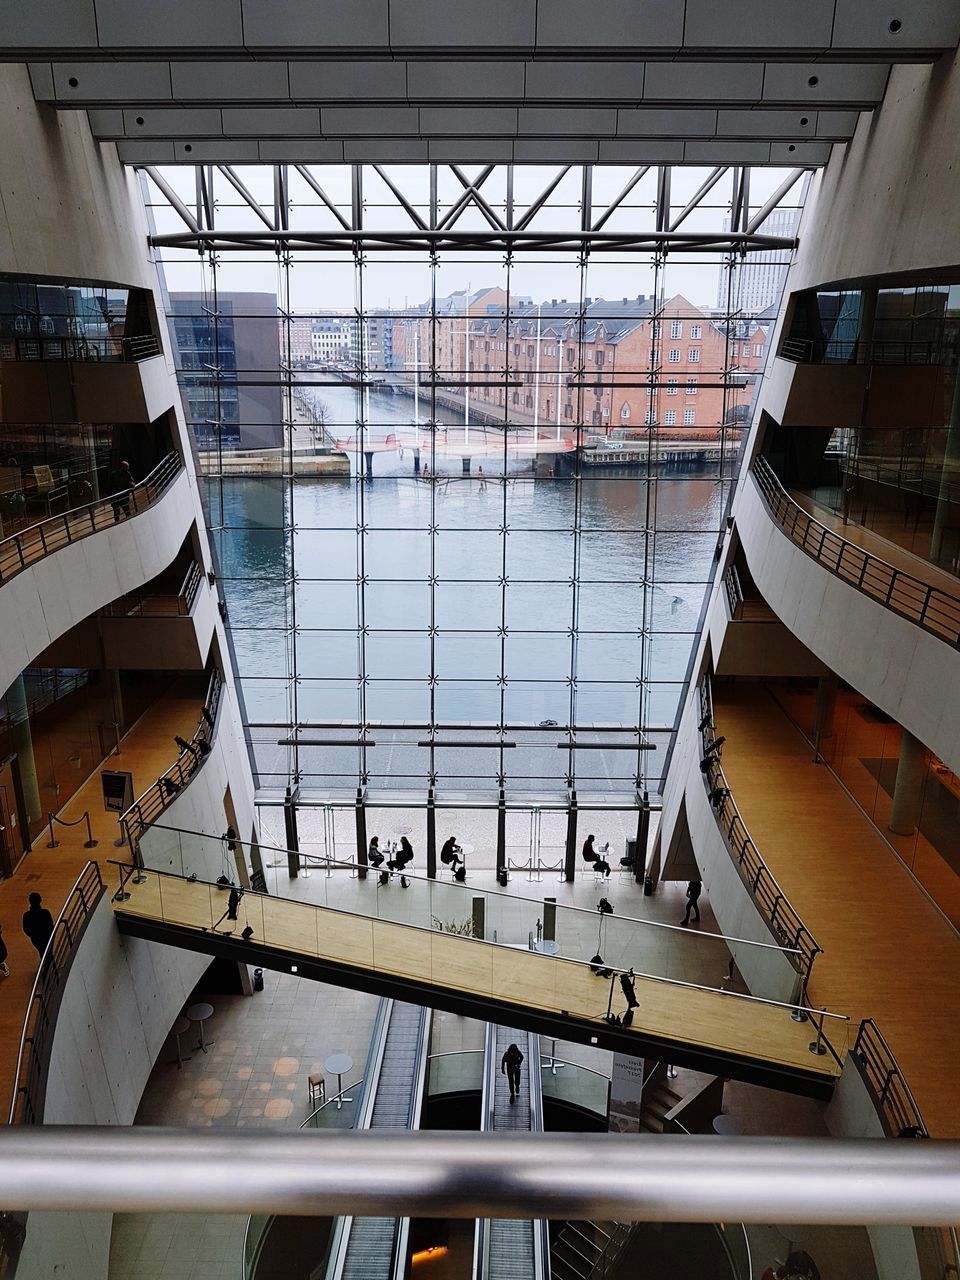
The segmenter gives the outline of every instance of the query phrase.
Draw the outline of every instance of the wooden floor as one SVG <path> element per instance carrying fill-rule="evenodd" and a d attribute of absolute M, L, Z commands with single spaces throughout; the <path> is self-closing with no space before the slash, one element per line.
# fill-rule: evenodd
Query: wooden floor
<path fill-rule="evenodd" d="M 856 805 L 823 766 L 813 765 L 811 748 L 769 695 L 758 686 L 714 687 L 716 731 L 725 737 L 722 768 L 752 838 L 793 905 L 825 952 L 815 960 L 810 994 L 813 1003 L 849 1015 L 853 1023 L 872 1017 L 889 1043 L 914 1094 L 930 1132 L 936 1137 L 960 1139 L 958 1064 L 960 1060 L 960 939 Z"/>
<path fill-rule="evenodd" d="M 6 1123 L 24 1017 L 39 962 L 37 952 L 22 931 L 21 920 L 30 893 L 39 892 L 55 920 L 87 860 L 96 859 L 106 877 L 108 858 L 123 858 L 125 851 L 113 847 L 118 834 L 117 814 L 103 811 L 100 777 L 100 768 L 126 770 L 133 774 L 135 794 L 139 794 L 177 758 L 174 734 L 189 738 L 195 731 L 203 698 L 202 692 L 189 692 L 189 685 L 179 685 L 148 709 L 122 741 L 120 755 L 109 756 L 59 814 L 70 821 L 89 809 L 96 849 L 85 849 L 86 826 L 55 829 L 59 848 L 47 849 L 47 836 L 41 836 L 10 878 L 0 881 L 0 921 L 8 948 L 11 977 L 0 983 L 0 1123 Z"/>
<path fill-rule="evenodd" d="M 583 963 L 296 901 L 247 893 L 242 898 L 237 922 L 221 922 L 218 929 L 237 932 L 250 925 L 255 939 L 275 948 L 429 983 L 443 989 L 484 995 L 522 1007 L 533 1007 L 599 1021 L 606 1012 L 609 987 Z M 633 1030 L 832 1077 L 840 1070 L 831 1056 L 816 1057 L 810 1053 L 811 1025 L 794 1023 L 787 1009 L 739 996 L 637 977 L 635 991 L 640 1004 L 634 1015 Z M 142 884 L 125 883 L 131 898 L 113 905 L 122 914 L 156 919 L 195 930 L 214 928 L 226 910 L 226 895 L 215 886 L 149 871 Z M 626 1004 L 617 987 L 612 1009 L 621 1014 Z"/>

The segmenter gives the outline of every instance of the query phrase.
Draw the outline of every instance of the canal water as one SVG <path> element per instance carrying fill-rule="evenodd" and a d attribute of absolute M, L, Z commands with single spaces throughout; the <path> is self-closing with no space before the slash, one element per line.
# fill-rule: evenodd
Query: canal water
<path fill-rule="evenodd" d="M 643 476 L 589 476 L 580 482 L 536 476 L 529 470 L 502 475 L 494 456 L 482 458 L 484 478 L 450 465 L 428 484 L 414 476 L 409 449 L 378 452 L 372 481 L 356 478 L 224 479 L 223 528 L 215 532 L 248 718 L 252 721 L 377 721 L 469 725 L 567 723 L 599 727 L 671 724 L 675 718 L 714 556 L 727 486 L 707 472 L 658 478 L 649 489 Z M 424 768 L 414 734 L 392 736 L 388 753 L 371 749 L 367 765 L 406 783 Z M 410 424 L 411 403 L 403 397 L 371 396 L 372 435 L 381 440 Z M 527 745 L 510 753 L 509 764 L 531 776 L 562 775 L 565 753 Z M 354 770 L 356 750 L 317 747 L 312 753 L 318 779 Z M 588 769 L 612 780 L 635 768 L 636 754 L 595 752 Z M 344 427 L 357 395 L 350 388 L 323 388 L 322 398 Z M 262 768 L 281 777 L 287 761 L 276 735 L 257 752 Z M 465 748 L 454 756 L 462 776 L 489 770 L 488 751 Z M 655 775 L 669 734 L 663 732 L 646 765 Z"/>

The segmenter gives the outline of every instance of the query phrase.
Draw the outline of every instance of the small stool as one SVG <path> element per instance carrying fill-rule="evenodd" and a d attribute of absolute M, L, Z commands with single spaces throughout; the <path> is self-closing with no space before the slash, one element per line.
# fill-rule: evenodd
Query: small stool
<path fill-rule="evenodd" d="M 319 1073 L 314 1073 L 309 1075 L 308 1079 L 309 1099 L 311 1103 L 315 1103 L 319 1101 L 320 1106 L 324 1104 L 326 1100 L 325 1091 L 325 1077 Z"/>
<path fill-rule="evenodd" d="M 190 1055 L 182 1055 L 181 1036 L 189 1030 L 190 1026 L 190 1020 L 184 1016 L 180 1016 L 176 1021 L 172 1029 L 176 1042 L 177 1058 L 169 1065 L 176 1065 L 178 1070 L 182 1070 L 183 1061 L 190 1060 Z"/>

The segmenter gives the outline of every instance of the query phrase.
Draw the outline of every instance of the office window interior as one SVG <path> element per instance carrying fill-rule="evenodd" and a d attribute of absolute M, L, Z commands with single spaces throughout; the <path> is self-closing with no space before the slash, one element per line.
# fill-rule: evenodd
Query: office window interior
<path fill-rule="evenodd" d="M 0 274 L 0 361 L 40 361 L 136 360 L 159 354 L 153 317 L 152 297 L 147 290 L 102 284 L 32 279 Z"/>
<path fill-rule="evenodd" d="M 128 462 L 132 479 L 140 484 L 173 448 L 170 415 L 164 415 L 152 423 L 29 422 L 5 420 L 0 399 L 0 537 L 6 537 L 50 517 L 73 511 L 110 495 L 117 487 L 112 478 L 122 460 Z"/>

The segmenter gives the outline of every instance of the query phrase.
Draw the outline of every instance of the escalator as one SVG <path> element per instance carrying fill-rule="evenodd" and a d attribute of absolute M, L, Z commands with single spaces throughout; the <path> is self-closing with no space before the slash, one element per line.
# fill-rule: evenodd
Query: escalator
<path fill-rule="evenodd" d="M 389 1014 L 384 1020 L 368 1060 L 367 1086 L 355 1128 L 361 1129 L 414 1129 L 418 1126 L 424 1091 L 430 1032 L 431 1010 L 399 1001 L 391 1001 Z M 317 1272 L 328 1280 L 400 1280 L 405 1275 L 410 1219 L 343 1217 L 335 1223 L 326 1270 Z"/>
<path fill-rule="evenodd" d="M 534 1034 L 488 1023 L 486 1027 L 482 1109 L 482 1132 L 543 1132 L 543 1113 L 539 1037 Z M 550 1280 L 549 1238 L 546 1221 L 505 1219 L 477 1221 L 474 1247 L 473 1280 Z M 510 1102 L 507 1077 L 501 1070 L 502 1057 L 512 1042 L 524 1054 L 519 1095 L 514 1103 Z"/>

